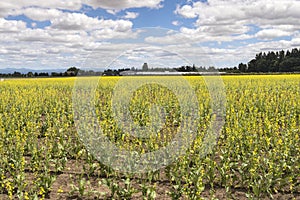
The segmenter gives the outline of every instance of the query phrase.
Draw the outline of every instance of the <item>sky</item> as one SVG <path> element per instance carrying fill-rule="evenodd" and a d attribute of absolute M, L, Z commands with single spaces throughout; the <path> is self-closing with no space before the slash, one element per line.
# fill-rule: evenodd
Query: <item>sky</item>
<path fill-rule="evenodd" d="M 300 47 L 300 0 L 171 0 L 53 0 L 49 1 L 29 0 L 1 0 L 0 5 L 0 70 L 6 68 L 57 69 L 66 69 L 73 66 L 83 69 L 96 69 L 134 67 L 142 67 L 143 63 L 147 62 L 149 67 L 177 67 L 188 64 L 194 64 L 198 66 L 233 67 L 241 62 L 246 63 L 258 53 L 262 52 L 285 50 Z"/>

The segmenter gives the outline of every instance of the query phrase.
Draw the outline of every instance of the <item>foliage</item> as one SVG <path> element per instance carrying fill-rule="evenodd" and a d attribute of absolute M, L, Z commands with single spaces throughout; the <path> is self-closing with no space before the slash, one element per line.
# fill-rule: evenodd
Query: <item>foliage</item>
<path fill-rule="evenodd" d="M 61 78 L 49 79 L 17 79 L 0 82 L 0 198 L 37 199 L 49 198 L 55 194 L 57 198 L 77 195 L 81 198 L 89 198 L 95 195 L 99 198 L 110 198 L 129 199 L 137 195 L 141 199 L 169 198 L 198 199 L 204 198 L 204 192 L 209 190 L 210 198 L 216 198 L 215 190 L 220 187 L 225 189 L 227 198 L 234 198 L 234 190 L 244 190 L 248 198 L 254 199 L 269 198 L 277 194 L 290 194 L 295 197 L 300 191 L 300 141 L 299 137 L 300 131 L 300 94 L 299 85 L 300 75 L 268 75 L 264 76 L 223 76 L 226 88 L 227 102 L 226 121 L 216 147 L 210 154 L 201 157 L 201 143 L 212 117 L 209 94 L 201 77 L 187 77 L 187 80 L 195 91 L 199 102 L 199 113 L 197 137 L 184 156 L 179 157 L 175 162 L 157 171 L 140 174 L 124 174 L 100 163 L 86 150 L 78 137 L 74 123 L 72 105 L 72 91 L 75 78 L 65 79 Z M 178 104 L 173 93 L 155 85 L 139 88 L 133 96 L 130 107 L 135 123 L 145 125 L 151 118 L 150 105 L 155 102 L 164 107 L 167 112 L 166 126 L 158 135 L 147 140 L 140 140 L 121 130 L 114 121 L 110 102 L 114 87 L 120 77 L 103 77 L 98 86 L 95 103 L 97 116 L 106 136 L 120 148 L 144 153 L 155 150 L 168 144 L 177 132 L 176 128 L 181 119 Z M 159 77 L 174 81 L 176 77 Z M 67 183 L 63 184 L 63 179 L 67 179 Z M 55 186 L 59 183 L 60 187 Z"/>
<path fill-rule="evenodd" d="M 242 63 L 239 64 L 239 71 L 242 72 L 299 72 L 300 70 L 300 49 L 295 48 L 291 50 L 291 53 L 288 49 L 286 52 L 282 50 L 283 51 L 273 52 L 273 51 L 266 53 L 260 52 L 260 53 L 256 55 L 255 59 L 250 60 L 247 65 Z"/>

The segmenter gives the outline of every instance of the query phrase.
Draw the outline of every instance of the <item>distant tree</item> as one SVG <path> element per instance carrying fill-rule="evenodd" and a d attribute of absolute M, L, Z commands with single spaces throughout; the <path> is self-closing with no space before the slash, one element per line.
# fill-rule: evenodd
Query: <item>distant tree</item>
<path fill-rule="evenodd" d="M 15 71 L 12 75 L 14 77 L 22 77 L 22 74 L 19 72 Z"/>
<path fill-rule="evenodd" d="M 31 72 L 28 72 L 27 75 L 27 77 L 33 77 L 35 75 Z"/>
<path fill-rule="evenodd" d="M 201 65 L 198 69 L 198 71 L 203 72 L 207 71 L 206 70 L 206 68 L 202 66 Z"/>
<path fill-rule="evenodd" d="M 60 73 L 56 72 L 52 72 L 51 75 L 51 76 L 55 77 L 59 77 L 63 75 L 60 71 Z"/>
<path fill-rule="evenodd" d="M 192 71 L 192 67 L 190 66 L 186 66 L 186 70 L 187 72 L 191 72 Z"/>
<path fill-rule="evenodd" d="M 37 75 L 43 77 L 48 77 L 50 75 L 48 73 L 42 72 Z"/>
<path fill-rule="evenodd" d="M 215 67 L 211 66 L 208 68 L 208 71 L 215 71 L 216 70 Z"/>
<path fill-rule="evenodd" d="M 292 57 L 287 57 L 289 58 L 284 59 L 284 61 L 280 63 L 280 67 L 279 68 L 281 72 L 290 72 L 297 71 L 298 67 L 299 65 L 300 67 L 300 58 Z"/>
<path fill-rule="evenodd" d="M 102 75 L 105 76 L 118 76 L 119 74 L 120 73 L 116 70 L 114 70 L 108 69 L 104 71 Z"/>
<path fill-rule="evenodd" d="M 300 61 L 300 50 L 296 48 L 293 48 L 295 49 L 284 51 L 282 50 L 277 52 L 273 52 L 273 51 L 266 53 L 262 53 L 256 54 L 256 57 L 249 62 L 247 71 L 250 72 L 290 72 L 299 71 Z"/>
<path fill-rule="evenodd" d="M 148 64 L 146 63 L 144 63 L 142 67 L 143 72 L 144 71 L 148 71 L 149 67 L 148 69 Z"/>
<path fill-rule="evenodd" d="M 251 72 L 258 72 L 256 61 L 256 59 L 251 60 L 248 64 L 248 70 L 246 71 Z"/>
<path fill-rule="evenodd" d="M 179 72 L 185 72 L 186 71 L 185 66 L 181 66 L 181 67 L 175 69 Z"/>
<path fill-rule="evenodd" d="M 75 67 L 70 67 L 70 69 L 69 67 L 65 73 L 66 76 L 76 76 L 78 73 L 80 69 L 79 69 Z"/>
<path fill-rule="evenodd" d="M 298 54 L 299 52 L 297 48 L 293 48 L 295 49 L 292 49 L 291 53 L 291 57 L 296 57 L 300 55 Z"/>
<path fill-rule="evenodd" d="M 269 72 L 269 65 L 266 58 L 262 58 L 264 59 L 261 59 L 256 62 L 257 70 L 259 72 Z"/>
<path fill-rule="evenodd" d="M 193 72 L 197 72 L 197 70 L 195 64 L 193 64 L 192 69 Z"/>
<path fill-rule="evenodd" d="M 243 63 L 240 63 L 238 66 L 239 71 L 242 72 L 246 72 L 247 70 L 247 65 Z"/>

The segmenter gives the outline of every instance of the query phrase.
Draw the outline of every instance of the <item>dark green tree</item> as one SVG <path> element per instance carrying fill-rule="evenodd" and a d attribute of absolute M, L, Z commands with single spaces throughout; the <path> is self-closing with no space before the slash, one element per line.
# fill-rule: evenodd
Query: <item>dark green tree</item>
<path fill-rule="evenodd" d="M 142 67 L 143 72 L 144 71 L 148 71 L 149 67 L 148 69 L 148 64 L 146 63 L 144 63 Z"/>
<path fill-rule="evenodd" d="M 247 65 L 243 63 L 240 63 L 238 66 L 239 71 L 242 72 L 246 72 L 247 70 Z"/>
<path fill-rule="evenodd" d="M 79 69 L 75 67 L 70 67 L 70 69 L 69 67 L 65 73 L 66 76 L 76 76 L 78 73 L 80 69 Z"/>

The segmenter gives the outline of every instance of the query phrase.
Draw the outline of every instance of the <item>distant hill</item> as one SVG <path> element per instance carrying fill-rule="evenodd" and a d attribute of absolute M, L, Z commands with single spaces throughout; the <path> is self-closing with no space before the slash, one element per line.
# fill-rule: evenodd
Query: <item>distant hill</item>
<path fill-rule="evenodd" d="M 27 74 L 28 72 L 37 73 L 48 73 L 50 74 L 52 72 L 62 73 L 66 71 L 66 69 L 42 69 L 38 70 L 25 68 L 7 68 L 1 69 L 0 67 L 0 74 L 11 74 L 15 72 L 16 70 L 16 72 L 20 72 L 22 74 Z"/>

